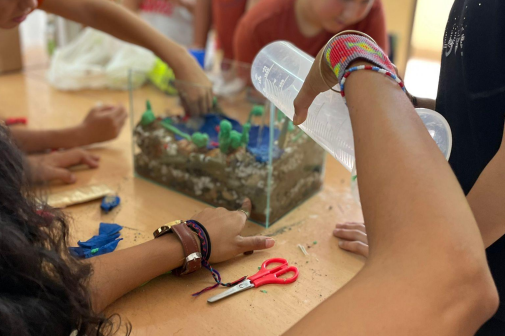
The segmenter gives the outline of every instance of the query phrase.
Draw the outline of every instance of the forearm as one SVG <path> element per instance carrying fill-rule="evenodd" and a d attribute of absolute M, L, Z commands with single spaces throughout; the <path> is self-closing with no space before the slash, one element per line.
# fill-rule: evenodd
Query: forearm
<path fill-rule="evenodd" d="M 159 238 L 147 242 L 140 245 L 90 259 L 93 269 L 93 273 L 89 283 L 91 293 L 93 308 L 96 312 L 100 312 L 110 304 L 120 297 L 154 278 L 178 267 L 182 266 L 184 258 L 183 250 L 180 242 L 176 236 L 172 234 L 168 234 Z"/>
<path fill-rule="evenodd" d="M 39 152 L 51 149 L 66 149 L 85 145 L 80 129 L 75 127 L 57 130 L 35 130 L 13 127 L 11 130 L 11 134 L 17 145 L 23 152 L 30 153 Z"/>
<path fill-rule="evenodd" d="M 207 42 L 208 34 L 210 30 L 212 22 L 211 7 L 211 0 L 197 0 L 197 1 L 194 13 L 194 38 L 193 47 L 199 49 L 205 49 Z"/>
<path fill-rule="evenodd" d="M 162 34 L 148 24 L 143 21 L 136 15 L 127 9 L 110 1 L 98 0 L 74 0 L 70 1 L 56 0 L 45 0 L 41 8 L 47 11 L 105 32 L 125 41 L 147 48 L 155 53 L 173 68 L 184 65 L 181 61 L 186 57 L 190 57 L 186 50 L 181 46 L 167 38 Z"/>
<path fill-rule="evenodd" d="M 360 186 L 360 193 L 370 246 L 370 256 L 363 270 L 343 288 L 294 327 L 288 334 L 299 335 L 307 334 L 378 335 L 406 334 L 413 335 L 436 334 L 470 335 L 492 314 L 494 301 L 488 306 L 476 304 L 476 293 L 484 293 L 481 304 L 495 298 L 482 244 L 475 221 L 463 194 L 449 166 L 433 141 L 404 93 L 389 79 L 372 72 L 359 71 L 349 77 L 346 83 L 346 95 L 352 122 Z M 465 294 L 473 284 L 474 294 Z"/>
<path fill-rule="evenodd" d="M 501 148 L 498 153 L 486 167 L 470 192 L 467 197 L 469 203 L 478 224 L 485 246 L 488 247 L 498 240 L 502 236 L 505 234 L 505 208 L 503 205 L 505 198 L 505 159 Z"/>

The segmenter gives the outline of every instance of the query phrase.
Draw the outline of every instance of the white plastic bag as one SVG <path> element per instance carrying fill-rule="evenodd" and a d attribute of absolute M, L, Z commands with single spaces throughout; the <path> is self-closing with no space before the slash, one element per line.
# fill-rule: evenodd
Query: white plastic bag
<path fill-rule="evenodd" d="M 130 69 L 135 70 L 132 83 L 135 88 L 144 83 L 150 70 L 154 67 L 155 57 L 153 53 L 145 49 L 119 40 L 109 35 L 87 27 L 75 40 L 68 45 L 56 51 L 52 59 L 50 68 L 47 76 L 50 83 L 58 89 L 63 90 L 99 89 L 107 88 L 127 90 L 128 86 L 128 74 Z"/>

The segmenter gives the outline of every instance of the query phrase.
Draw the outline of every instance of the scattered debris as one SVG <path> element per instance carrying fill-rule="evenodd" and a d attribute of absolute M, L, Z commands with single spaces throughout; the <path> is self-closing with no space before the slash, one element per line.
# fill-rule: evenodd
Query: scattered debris
<path fill-rule="evenodd" d="M 280 228 L 272 233 L 265 236 L 269 237 L 273 237 L 284 233 L 289 230 L 292 230 L 292 228 L 297 226 L 303 223 L 306 220 L 302 220 L 291 224 L 291 225 Z M 299 232 L 300 232 L 299 228 L 298 231 Z"/>
<path fill-rule="evenodd" d="M 319 242 L 316 241 L 314 241 L 313 244 L 315 245 Z"/>
<path fill-rule="evenodd" d="M 265 293 L 269 293 L 265 290 L 261 290 L 261 292 L 267 294 Z"/>
<path fill-rule="evenodd" d="M 303 246 L 299 244 L 298 245 L 298 246 L 305 256 L 308 256 L 309 255 L 304 246 Z"/>

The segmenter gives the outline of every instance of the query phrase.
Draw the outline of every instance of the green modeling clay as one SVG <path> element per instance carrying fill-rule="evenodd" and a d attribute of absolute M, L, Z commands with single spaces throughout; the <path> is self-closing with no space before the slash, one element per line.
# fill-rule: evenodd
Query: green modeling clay
<path fill-rule="evenodd" d="M 199 148 L 203 148 L 207 147 L 209 141 L 209 137 L 207 134 L 199 133 L 201 132 L 197 132 L 192 135 L 192 140 L 195 145 Z"/>
<path fill-rule="evenodd" d="M 222 153 L 226 154 L 228 152 L 231 142 L 230 136 L 231 134 L 232 127 L 231 123 L 227 120 L 223 120 L 220 124 L 220 130 L 218 138 L 219 142 L 219 146 Z"/>
<path fill-rule="evenodd" d="M 161 124 L 164 128 L 177 135 L 189 141 L 191 141 L 192 140 L 190 135 L 179 130 L 175 127 L 168 121 L 165 121 L 165 120 L 161 122 Z"/>
<path fill-rule="evenodd" d="M 248 119 L 248 123 L 250 123 L 253 116 L 254 117 L 258 117 L 263 116 L 263 115 L 265 111 L 264 107 L 260 105 L 254 105 L 250 112 Z"/>
<path fill-rule="evenodd" d="M 156 118 L 151 108 L 150 102 L 147 99 L 146 104 L 146 110 L 142 116 L 141 120 L 141 124 L 142 126 L 146 126 L 150 124 L 156 120 Z"/>
<path fill-rule="evenodd" d="M 241 142 L 242 134 L 234 130 L 232 130 L 230 134 L 230 143 L 233 150 L 234 150 L 238 149 L 241 145 Z"/>
<path fill-rule="evenodd" d="M 247 123 L 243 125 L 243 131 L 241 135 L 241 145 L 245 147 L 248 145 L 249 141 L 249 133 L 251 128 L 251 124 L 249 123 Z"/>

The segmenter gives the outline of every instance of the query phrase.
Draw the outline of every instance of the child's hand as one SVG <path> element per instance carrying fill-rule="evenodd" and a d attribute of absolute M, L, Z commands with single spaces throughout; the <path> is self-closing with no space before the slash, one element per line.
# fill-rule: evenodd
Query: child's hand
<path fill-rule="evenodd" d="M 48 182 L 54 180 L 60 180 L 68 184 L 75 183 L 76 179 L 75 175 L 67 169 L 73 166 L 84 164 L 91 168 L 97 168 L 99 165 L 99 161 L 100 157 L 81 149 L 72 149 L 67 151 L 55 152 L 48 154 L 29 156 L 26 158 L 29 166 L 29 172 L 31 181 L 36 183 L 41 182 Z"/>
<path fill-rule="evenodd" d="M 193 57 L 188 54 L 185 58 L 182 66 L 175 67 L 173 68 L 176 79 L 175 85 L 178 91 L 184 107 L 187 112 L 192 116 L 196 116 L 208 113 L 212 107 L 213 100 L 212 85 L 207 76 Z"/>
<path fill-rule="evenodd" d="M 339 247 L 347 251 L 352 252 L 365 257 L 368 257 L 369 249 L 365 225 L 363 223 L 349 222 L 342 224 L 337 224 L 336 228 L 333 232 L 334 236 L 341 239 L 339 243 Z"/>
<path fill-rule="evenodd" d="M 242 205 L 241 211 L 229 211 L 223 208 L 219 208 L 215 209 L 211 208 L 206 209 L 194 216 L 193 219 L 204 225 L 207 230 L 210 237 L 212 249 L 210 263 L 216 263 L 228 260 L 236 256 L 241 253 L 270 248 L 275 245 L 275 241 L 271 238 L 263 236 L 243 237 L 240 234 L 244 227 L 247 219 L 245 212 L 250 213 L 251 209 L 251 201 L 247 198 Z"/>
<path fill-rule="evenodd" d="M 119 105 L 105 105 L 92 108 L 82 123 L 78 127 L 78 131 L 83 140 L 81 145 L 88 145 L 94 143 L 106 141 L 116 138 L 124 125 L 127 118 L 127 114 L 123 106 Z"/>

